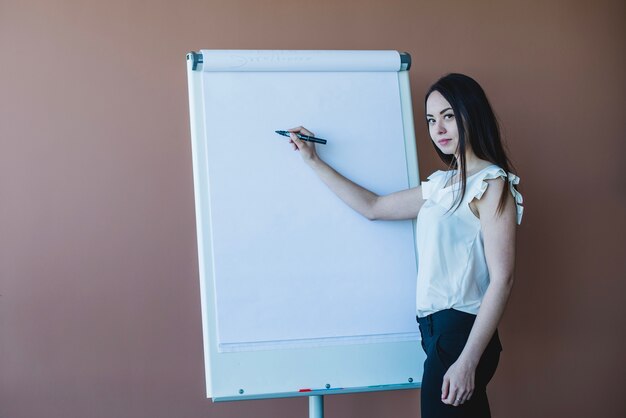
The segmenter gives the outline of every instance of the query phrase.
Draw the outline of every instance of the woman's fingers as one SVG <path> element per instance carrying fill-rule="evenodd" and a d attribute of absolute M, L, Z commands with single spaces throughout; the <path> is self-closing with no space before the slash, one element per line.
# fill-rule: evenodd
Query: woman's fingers
<path fill-rule="evenodd" d="M 449 405 L 458 406 L 464 402 L 464 399 L 461 391 L 456 388 L 452 387 L 451 388 L 446 398 L 442 398 L 442 402 Z"/>
<path fill-rule="evenodd" d="M 296 145 L 299 150 L 303 151 L 312 152 L 315 148 L 314 143 L 312 142 L 302 140 L 296 136 L 294 132 L 290 133 L 290 140 Z"/>
<path fill-rule="evenodd" d="M 290 136 L 290 141 L 294 146 L 294 150 L 298 150 L 304 153 L 303 156 L 308 156 L 312 152 L 310 143 L 308 143 L 298 138 L 295 134 L 296 133 L 291 133 Z"/>
<path fill-rule="evenodd" d="M 470 399 L 474 391 L 466 391 L 459 389 L 461 388 L 456 388 L 452 386 L 449 391 L 445 399 L 442 394 L 442 402 L 449 405 L 457 406 L 461 405 L 470 400 Z"/>
<path fill-rule="evenodd" d="M 315 136 L 314 133 L 311 132 L 305 128 L 301 126 L 298 126 L 298 127 L 287 130 L 290 132 L 299 133 L 309 136 Z"/>
<path fill-rule="evenodd" d="M 451 389 L 445 403 L 449 404 L 450 405 L 458 406 L 460 399 L 459 400 L 459 395 L 460 395 L 456 389 L 451 388 Z"/>
<path fill-rule="evenodd" d="M 313 133 L 302 127 L 299 127 L 288 130 L 290 133 L 289 142 L 294 146 L 294 151 L 296 150 L 300 152 L 302 157 L 305 162 L 309 163 L 315 160 L 317 155 L 315 145 L 313 142 L 305 141 L 298 138 L 296 134 L 301 134 L 311 136 L 315 135 Z"/>
<path fill-rule="evenodd" d="M 442 402 L 449 405 L 458 406 L 462 404 L 468 400 L 470 396 L 468 391 L 462 389 L 451 383 L 449 378 L 444 377 L 442 388 L 442 393 L 441 398 Z"/>
<path fill-rule="evenodd" d="M 457 392 L 453 399 L 453 404 L 454 406 L 458 406 L 465 402 L 465 398 L 464 394 L 460 391 L 457 391 Z"/>
<path fill-rule="evenodd" d="M 447 375 L 445 375 L 443 379 L 442 390 L 442 396 L 441 394 L 442 401 L 447 400 L 449 393 L 450 385 L 450 381 Z"/>
<path fill-rule="evenodd" d="M 290 133 L 290 141 L 298 148 L 296 149 L 300 149 L 303 147 L 304 143 L 304 141 L 300 140 L 296 135 L 294 132 Z"/>

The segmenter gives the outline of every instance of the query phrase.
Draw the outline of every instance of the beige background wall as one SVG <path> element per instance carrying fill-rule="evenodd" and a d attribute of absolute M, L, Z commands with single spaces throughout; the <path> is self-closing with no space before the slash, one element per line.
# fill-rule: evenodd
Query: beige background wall
<path fill-rule="evenodd" d="M 423 92 L 439 76 L 452 71 L 468 73 L 483 84 L 502 122 L 526 201 L 525 221 L 519 230 L 516 288 L 500 327 L 505 351 L 489 392 L 495 417 L 625 417 L 624 389 L 626 382 L 625 236 L 626 180 L 623 161 L 625 148 L 626 3 L 622 1 L 572 1 L 264 0 L 95 1 L 61 0 L 0 0 L 0 418 L 144 417 L 307 417 L 307 399 L 270 400 L 215 404 L 205 399 L 185 57 L 186 51 L 204 49 L 397 49 L 413 55 L 411 77 L 422 178 L 442 167 L 429 141 L 423 118 Z M 419 417 L 418 391 L 335 396 L 325 399 L 328 417 Z"/>

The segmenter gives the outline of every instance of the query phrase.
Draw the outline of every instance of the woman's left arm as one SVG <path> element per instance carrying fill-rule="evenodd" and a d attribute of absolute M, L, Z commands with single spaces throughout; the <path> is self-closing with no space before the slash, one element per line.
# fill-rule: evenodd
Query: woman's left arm
<path fill-rule="evenodd" d="M 442 388 L 442 402 L 456 406 L 471 398 L 474 388 L 475 371 L 479 361 L 485 349 L 492 337 L 503 314 L 513 283 L 513 278 L 515 255 L 516 206 L 513 196 L 509 194 L 502 212 L 497 214 L 498 205 L 503 187 L 508 189 L 508 182 L 501 178 L 488 180 L 488 187 L 481 199 L 475 200 L 480 219 L 487 265 L 490 278 L 490 283 L 484 296 L 480 308 L 466 344 L 462 352 L 456 362 L 452 364 L 444 376 Z"/>

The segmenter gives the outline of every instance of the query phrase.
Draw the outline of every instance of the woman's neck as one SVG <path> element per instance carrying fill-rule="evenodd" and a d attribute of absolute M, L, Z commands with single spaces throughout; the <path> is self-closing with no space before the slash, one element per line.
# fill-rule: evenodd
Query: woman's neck
<path fill-rule="evenodd" d="M 474 153 L 468 150 L 465 155 L 465 170 L 468 176 L 486 167 L 490 163 L 477 157 Z M 460 165 L 460 160 L 457 155 L 457 167 L 460 173 L 462 168 Z"/>

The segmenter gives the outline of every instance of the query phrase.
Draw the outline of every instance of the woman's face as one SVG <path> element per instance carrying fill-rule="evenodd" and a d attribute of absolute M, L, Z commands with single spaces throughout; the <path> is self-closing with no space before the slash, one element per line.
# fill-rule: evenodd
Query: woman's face
<path fill-rule="evenodd" d="M 433 91 L 426 100 L 426 117 L 431 138 L 437 147 L 445 154 L 456 154 L 458 146 L 458 130 L 455 115 L 449 102 L 437 91 Z"/>

